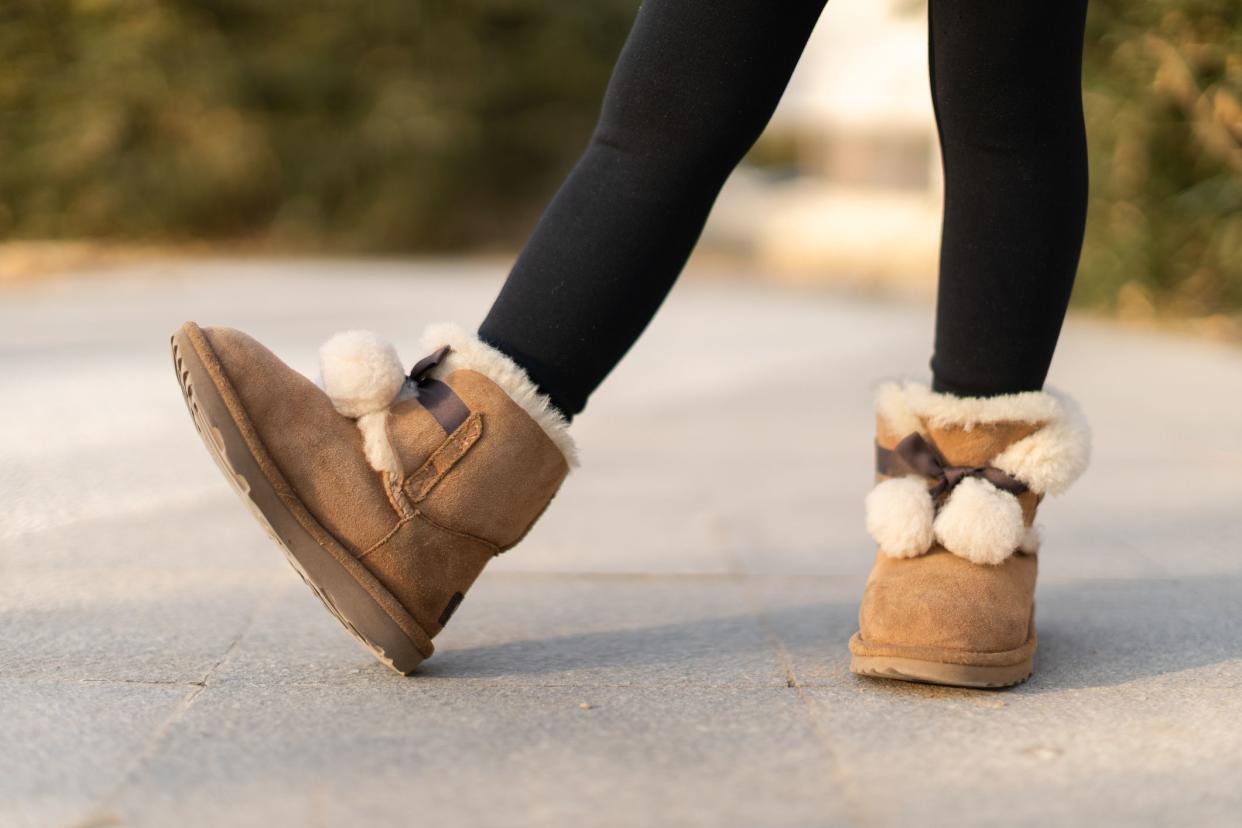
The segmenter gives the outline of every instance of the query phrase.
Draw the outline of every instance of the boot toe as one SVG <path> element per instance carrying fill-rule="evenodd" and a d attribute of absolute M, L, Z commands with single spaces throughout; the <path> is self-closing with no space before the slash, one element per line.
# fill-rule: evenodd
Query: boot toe
<path fill-rule="evenodd" d="M 1030 636 L 1035 566 L 1033 556 L 1015 555 L 996 566 L 974 564 L 937 547 L 927 554 L 913 559 L 893 559 L 881 555 L 866 589 L 860 613 L 860 635 L 868 644 L 981 653 L 1011 651 L 1024 645 Z"/>
<path fill-rule="evenodd" d="M 364 454 L 361 437 L 354 421 L 338 413 L 322 389 L 286 364 L 255 339 L 240 331 L 223 327 L 202 329 L 201 333 L 218 363 L 222 373 L 244 410 L 244 421 L 251 427 L 292 490 L 316 519 L 339 541 L 357 553 L 384 538 L 396 521 L 379 475 L 371 468 Z"/>

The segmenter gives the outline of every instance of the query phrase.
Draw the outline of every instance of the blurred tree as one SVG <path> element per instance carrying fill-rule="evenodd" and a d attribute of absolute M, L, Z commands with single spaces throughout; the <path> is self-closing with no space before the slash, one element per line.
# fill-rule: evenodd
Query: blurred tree
<path fill-rule="evenodd" d="M 158 238 L 268 236 L 279 243 L 381 251 L 457 246 L 510 233 L 524 224 L 585 144 L 613 61 L 631 21 L 637 0 L 560 4 L 537 0 L 162 0 L 25 0 L 0 6 L 0 236 Z"/>
<path fill-rule="evenodd" d="M 0 5 L 0 237 L 163 239 L 261 237 L 283 246 L 393 252 L 447 248 L 518 238 L 582 148 L 592 125 L 606 79 L 639 0 L 552 3 L 545 0 L 20 0 Z M 1195 315 L 1242 307 L 1242 32 L 1238 0 L 1091 0 L 1084 74 L 1092 176 L 1090 217 L 1076 299 L 1081 304 Z"/>
<path fill-rule="evenodd" d="M 1084 72 L 1084 97 L 1091 154 L 1092 193 L 1086 241 L 1075 299 L 1084 304 L 1113 306 L 1130 313 L 1151 313 L 1161 308 L 1177 315 L 1198 315 L 1242 307 L 1242 95 L 1242 5 L 1233 0 L 1092 0 L 1089 11 Z"/>

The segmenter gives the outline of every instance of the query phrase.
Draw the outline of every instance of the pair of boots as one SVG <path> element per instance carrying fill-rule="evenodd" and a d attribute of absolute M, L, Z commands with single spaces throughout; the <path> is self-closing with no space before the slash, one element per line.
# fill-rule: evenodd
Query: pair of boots
<path fill-rule="evenodd" d="M 194 423 L 221 469 L 323 603 L 371 653 L 404 675 L 433 653 L 432 640 L 448 622 L 486 563 L 520 541 L 546 507 L 577 459 L 566 421 L 511 359 L 454 325 L 433 326 L 423 340 L 429 354 L 407 373 L 392 346 L 365 332 L 340 333 L 321 348 L 322 388 L 288 367 L 262 345 L 239 331 L 186 324 L 172 336 L 173 363 Z M 1008 686 L 1029 677 L 1036 640 L 1032 609 L 1038 541 L 1032 522 L 1042 495 L 1062 491 L 1086 466 L 1089 435 L 1070 400 L 1040 391 L 993 398 L 956 398 L 913 383 L 883 386 L 877 403 L 877 484 L 866 500 L 867 527 L 881 548 L 861 602 L 860 629 L 849 642 L 854 673 L 972 687 Z"/>

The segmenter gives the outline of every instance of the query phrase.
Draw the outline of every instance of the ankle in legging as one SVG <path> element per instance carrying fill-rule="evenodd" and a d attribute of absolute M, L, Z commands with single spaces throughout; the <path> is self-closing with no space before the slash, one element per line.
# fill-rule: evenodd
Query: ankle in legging
<path fill-rule="evenodd" d="M 823 6 L 822 0 L 645 0 L 614 70 L 591 143 L 542 216 L 478 333 L 483 339 L 514 358 L 565 415 L 572 418 L 640 335 L 680 274 L 724 181 L 767 125 Z M 1025 0 L 999 4 L 977 0 L 931 0 L 932 89 L 945 159 L 946 199 L 933 373 L 937 390 L 982 395 L 1037 388 L 1043 383 L 1059 331 L 1080 248 L 1085 207 L 1085 154 L 1079 86 L 1083 1 L 1048 6 Z"/>
<path fill-rule="evenodd" d="M 965 396 L 987 396 L 1042 388 L 1066 311 L 1082 245 L 1087 199 L 1087 156 L 1081 98 L 1081 53 L 1086 0 L 1061 2 L 932 0 L 929 10 L 931 84 L 943 159 L 945 188 L 934 354 L 931 360 L 934 390 Z"/>

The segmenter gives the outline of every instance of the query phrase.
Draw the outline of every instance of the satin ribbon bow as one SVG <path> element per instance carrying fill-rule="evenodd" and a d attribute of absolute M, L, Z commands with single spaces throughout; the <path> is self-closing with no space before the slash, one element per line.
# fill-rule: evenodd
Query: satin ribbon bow
<path fill-rule="evenodd" d="M 418 394 L 415 398 L 438 422 L 446 435 L 451 435 L 470 414 L 470 409 L 453 390 L 449 385 L 439 380 L 430 378 L 428 374 L 439 365 L 452 349 L 446 345 L 420 360 L 413 366 L 407 378 L 416 386 Z"/>
<path fill-rule="evenodd" d="M 920 475 L 935 481 L 928 493 L 935 499 L 947 494 L 965 478 L 974 477 L 984 479 L 998 488 L 1016 495 L 1027 491 L 1027 485 L 994 466 L 963 466 L 946 464 L 932 445 L 921 434 L 914 432 L 902 439 L 892 451 L 877 446 L 877 468 L 881 474 L 894 477 L 909 473 L 903 466 Z"/>
<path fill-rule="evenodd" d="M 423 384 L 426 380 L 426 374 L 438 365 L 451 350 L 450 346 L 445 345 L 432 353 L 418 361 L 411 369 L 407 379 L 416 384 Z"/>

